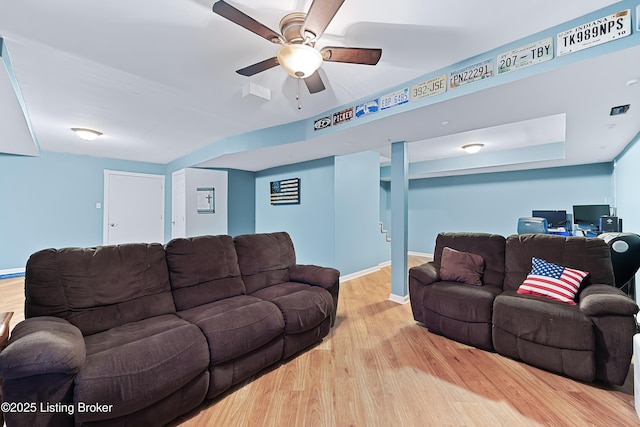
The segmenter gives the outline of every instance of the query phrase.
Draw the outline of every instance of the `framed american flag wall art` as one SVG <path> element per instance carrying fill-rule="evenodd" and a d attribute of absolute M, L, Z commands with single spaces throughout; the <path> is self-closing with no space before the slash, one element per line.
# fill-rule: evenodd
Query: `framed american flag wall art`
<path fill-rule="evenodd" d="M 300 178 L 292 178 L 278 181 L 272 181 L 270 184 L 270 201 L 271 205 L 300 204 Z"/>

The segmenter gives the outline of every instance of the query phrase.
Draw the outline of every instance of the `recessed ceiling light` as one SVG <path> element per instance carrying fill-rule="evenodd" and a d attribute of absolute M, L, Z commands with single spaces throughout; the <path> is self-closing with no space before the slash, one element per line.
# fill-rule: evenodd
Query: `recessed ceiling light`
<path fill-rule="evenodd" d="M 626 85 L 629 86 L 636 85 L 634 84 L 640 83 L 640 79 L 638 78 L 633 78 L 635 79 L 631 79 L 626 82 Z"/>
<path fill-rule="evenodd" d="M 471 143 L 473 144 L 468 144 L 461 147 L 463 148 L 467 153 L 472 154 L 479 152 L 484 146 L 484 144 L 480 143 Z"/>
<path fill-rule="evenodd" d="M 102 135 L 102 133 L 98 131 L 86 128 L 71 128 L 72 131 L 76 133 L 77 136 L 84 140 L 88 141 L 92 141 L 96 139 L 100 136 Z"/>
<path fill-rule="evenodd" d="M 449 123 L 450 122 L 446 120 L 442 122 L 442 126 L 447 126 Z"/>

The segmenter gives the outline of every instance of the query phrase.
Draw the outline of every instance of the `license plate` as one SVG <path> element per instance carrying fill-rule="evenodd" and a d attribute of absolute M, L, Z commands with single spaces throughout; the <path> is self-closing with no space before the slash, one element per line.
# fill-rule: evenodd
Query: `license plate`
<path fill-rule="evenodd" d="M 550 37 L 512 50 L 499 55 L 497 59 L 498 75 L 523 68 L 553 59 L 554 55 L 553 50 L 553 39 Z"/>
<path fill-rule="evenodd" d="M 455 88 L 481 80 L 493 77 L 493 59 L 489 59 L 470 66 L 450 73 L 449 81 L 451 88 Z"/>
<path fill-rule="evenodd" d="M 447 88 L 446 84 L 446 80 L 447 76 L 446 75 L 441 75 L 426 81 L 421 82 L 416 84 L 411 87 L 411 99 L 412 101 L 421 99 L 446 92 Z"/>
<path fill-rule="evenodd" d="M 409 102 L 409 88 L 404 88 L 404 89 L 385 95 L 379 98 L 379 104 L 380 110 L 384 110 L 389 108 Z"/>
<path fill-rule="evenodd" d="M 560 33 L 557 36 L 557 54 L 560 56 L 572 53 L 631 35 L 631 16 L 630 9 L 628 9 L 578 26 Z"/>
<path fill-rule="evenodd" d="M 337 112 L 333 114 L 333 126 L 350 121 L 354 116 L 354 109 L 355 108 L 351 107 L 338 112 Z"/>
<path fill-rule="evenodd" d="M 355 108 L 355 117 L 358 118 L 371 114 L 378 112 L 379 108 L 379 103 L 378 99 L 374 99 L 376 100 L 371 100 L 365 103 L 357 105 Z"/>

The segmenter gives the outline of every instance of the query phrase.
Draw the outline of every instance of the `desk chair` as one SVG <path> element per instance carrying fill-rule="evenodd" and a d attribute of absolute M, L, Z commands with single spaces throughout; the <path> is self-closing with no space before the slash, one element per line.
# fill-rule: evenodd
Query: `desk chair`
<path fill-rule="evenodd" d="M 640 267 L 640 235 L 629 233 L 609 232 L 611 233 L 601 233 L 598 237 L 602 239 L 609 245 L 611 253 L 611 260 L 613 268 L 616 287 L 626 292 L 630 297 L 635 298 L 635 283 L 634 278 L 636 273 Z"/>

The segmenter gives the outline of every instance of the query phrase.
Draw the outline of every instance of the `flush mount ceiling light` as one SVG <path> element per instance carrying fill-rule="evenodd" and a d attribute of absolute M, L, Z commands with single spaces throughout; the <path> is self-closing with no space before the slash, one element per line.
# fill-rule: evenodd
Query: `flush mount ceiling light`
<path fill-rule="evenodd" d="M 471 143 L 473 144 L 468 144 L 461 147 L 463 148 L 467 153 L 472 154 L 479 152 L 484 146 L 484 144 L 480 143 Z"/>
<path fill-rule="evenodd" d="M 84 140 L 88 141 L 92 141 L 96 139 L 100 136 L 102 135 L 102 133 L 98 131 L 86 128 L 71 128 L 72 131 L 76 133 L 77 136 Z"/>

